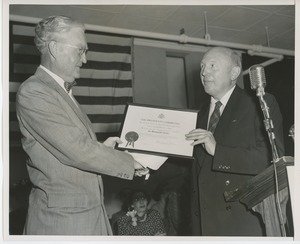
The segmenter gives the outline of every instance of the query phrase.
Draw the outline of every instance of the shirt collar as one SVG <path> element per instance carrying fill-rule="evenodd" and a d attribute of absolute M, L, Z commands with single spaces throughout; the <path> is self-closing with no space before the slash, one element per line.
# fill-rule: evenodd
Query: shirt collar
<path fill-rule="evenodd" d="M 236 85 L 232 87 L 219 101 L 221 102 L 223 107 L 225 107 L 233 91 L 236 86 Z M 212 97 L 211 98 L 211 104 L 215 104 L 218 100 L 217 100 Z"/>
<path fill-rule="evenodd" d="M 64 90 L 68 93 L 65 88 L 64 86 L 64 82 L 65 82 L 62 78 L 57 75 L 42 65 L 40 65 L 40 69 L 41 68 L 51 76 Z M 70 90 L 69 94 L 72 94 L 72 90 Z"/>

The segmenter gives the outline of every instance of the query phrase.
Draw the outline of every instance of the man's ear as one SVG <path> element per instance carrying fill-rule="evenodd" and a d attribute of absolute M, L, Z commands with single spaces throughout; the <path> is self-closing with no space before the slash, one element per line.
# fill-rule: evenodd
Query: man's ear
<path fill-rule="evenodd" d="M 48 44 L 49 54 L 50 52 L 51 57 L 54 57 L 52 58 L 56 59 L 57 53 L 57 43 L 54 41 L 50 41 Z"/>
<path fill-rule="evenodd" d="M 234 66 L 232 69 L 231 74 L 231 79 L 232 81 L 237 79 L 240 74 L 241 70 L 242 69 L 238 66 Z"/>

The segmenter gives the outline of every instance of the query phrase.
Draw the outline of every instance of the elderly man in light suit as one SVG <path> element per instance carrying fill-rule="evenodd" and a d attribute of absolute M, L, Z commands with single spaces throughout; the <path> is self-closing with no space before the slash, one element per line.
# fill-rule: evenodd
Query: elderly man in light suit
<path fill-rule="evenodd" d="M 23 234 L 40 235 L 111 235 L 112 233 L 104 205 L 103 192 L 102 174 L 118 177 L 125 179 L 131 179 L 136 175 L 140 176 L 148 173 L 148 169 L 144 169 L 132 156 L 125 152 L 118 151 L 113 148 L 116 143 L 120 143 L 119 138 L 113 137 L 108 139 L 103 143 L 98 142 L 88 117 L 81 110 L 68 87 L 79 75 L 79 71 L 82 64 L 87 62 L 86 58 L 87 44 L 84 25 L 68 17 L 60 16 L 52 16 L 41 21 L 35 28 L 35 43 L 41 54 L 41 64 L 34 75 L 27 80 L 21 85 L 17 94 L 17 114 L 21 131 L 23 135 L 22 142 L 23 147 L 28 155 L 27 167 L 30 179 L 34 185 L 30 194 L 28 214 Z"/>

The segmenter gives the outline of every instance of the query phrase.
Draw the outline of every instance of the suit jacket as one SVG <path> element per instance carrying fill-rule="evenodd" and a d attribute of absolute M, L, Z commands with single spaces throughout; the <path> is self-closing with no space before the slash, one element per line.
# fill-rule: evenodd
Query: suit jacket
<path fill-rule="evenodd" d="M 23 147 L 29 157 L 27 164 L 28 173 L 33 186 L 29 199 L 29 209 L 24 231 L 25 234 L 54 235 L 108 235 L 112 233 L 105 209 L 103 198 L 103 186 L 101 174 L 109 175 L 126 179 L 132 179 L 134 174 L 133 159 L 130 155 L 110 148 L 97 141 L 90 122 L 88 118 L 72 100 L 53 78 L 39 67 L 35 74 L 21 85 L 17 94 L 16 106 L 20 128 L 23 135 L 22 142 Z"/>
<path fill-rule="evenodd" d="M 193 232 L 195 235 L 214 236 L 262 236 L 264 232 L 259 218 L 250 211 L 245 206 L 238 202 L 225 202 L 223 193 L 237 188 L 249 179 L 269 166 L 272 160 L 272 153 L 267 133 L 263 123 L 263 114 L 257 98 L 250 96 L 244 91 L 236 86 L 221 116 L 214 133 L 216 144 L 215 154 L 213 157 L 207 153 L 201 145 L 196 146 L 194 151 L 196 160 L 193 166 L 194 177 L 193 178 L 192 201 L 192 208 Z M 277 102 L 273 96 L 266 94 L 265 99 L 270 108 L 271 117 L 273 121 L 277 138 L 279 153 L 283 156 L 284 149 L 283 144 L 282 119 Z M 208 100 L 204 106 L 200 109 L 197 124 L 197 128 L 207 128 L 210 100 Z"/>

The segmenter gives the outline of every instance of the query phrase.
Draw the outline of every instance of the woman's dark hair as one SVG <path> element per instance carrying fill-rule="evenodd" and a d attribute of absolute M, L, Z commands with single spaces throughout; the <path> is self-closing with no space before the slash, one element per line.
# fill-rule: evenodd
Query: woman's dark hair
<path fill-rule="evenodd" d="M 150 196 L 147 192 L 146 190 L 142 189 L 135 189 L 134 191 L 133 189 L 130 199 L 130 200 L 131 205 L 136 198 L 137 197 L 144 195 L 144 198 L 145 196 L 148 202 L 150 201 Z"/>

